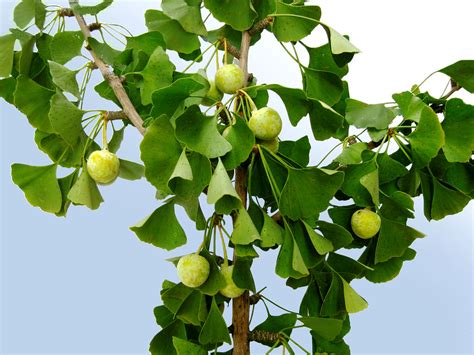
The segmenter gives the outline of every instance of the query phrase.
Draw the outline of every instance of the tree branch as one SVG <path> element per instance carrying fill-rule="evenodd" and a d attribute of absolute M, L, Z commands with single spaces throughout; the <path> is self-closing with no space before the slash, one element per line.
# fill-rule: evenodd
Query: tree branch
<path fill-rule="evenodd" d="M 146 132 L 143 126 L 143 121 L 137 112 L 126 92 L 123 86 L 120 78 L 115 75 L 95 52 L 89 47 L 88 49 L 94 60 L 94 61 L 104 78 L 108 83 L 122 106 L 122 110 L 132 123 L 139 131 L 142 135 Z M 86 41 L 91 37 L 91 33 L 87 24 L 82 16 L 76 12 L 72 10 Z M 72 8 L 76 0 L 69 0 L 70 5 Z"/>

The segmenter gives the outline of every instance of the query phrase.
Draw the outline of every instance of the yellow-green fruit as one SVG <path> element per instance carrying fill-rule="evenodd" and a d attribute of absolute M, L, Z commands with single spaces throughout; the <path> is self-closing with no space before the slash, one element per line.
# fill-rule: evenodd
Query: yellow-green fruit
<path fill-rule="evenodd" d="M 211 106 L 222 100 L 223 96 L 223 94 L 216 86 L 214 81 L 209 81 L 210 87 L 204 99 L 202 100 L 202 104 L 206 106 Z"/>
<path fill-rule="evenodd" d="M 207 259 L 197 254 L 190 254 L 180 258 L 177 265 L 177 269 L 178 277 L 183 284 L 189 287 L 195 288 L 200 286 L 206 282 L 209 276 L 210 270 L 210 265 Z"/>
<path fill-rule="evenodd" d="M 265 107 L 258 110 L 253 111 L 251 117 L 249 121 L 249 126 L 254 133 L 256 138 L 269 141 L 277 138 L 282 129 L 282 121 L 280 116 L 277 111 L 269 107 Z"/>
<path fill-rule="evenodd" d="M 240 67 L 234 64 L 226 64 L 218 69 L 215 76 L 215 84 L 219 90 L 225 93 L 229 94 L 233 94 L 244 86 L 244 82 L 245 78 L 244 72 L 240 68 Z"/>
<path fill-rule="evenodd" d="M 87 170 L 91 178 L 100 184 L 108 184 L 114 181 L 117 177 L 119 173 L 120 162 L 117 156 L 113 153 L 105 149 L 101 150 L 98 150 L 91 153 L 87 161 Z"/>
<path fill-rule="evenodd" d="M 226 297 L 231 298 L 235 298 L 240 296 L 244 293 L 245 289 L 240 289 L 242 288 L 237 287 L 232 278 L 233 268 L 233 266 L 222 266 L 221 268 L 221 272 L 224 277 L 226 281 L 226 286 L 220 290 L 220 293 Z"/>
<path fill-rule="evenodd" d="M 381 224 L 381 220 L 379 216 L 374 212 L 367 209 L 362 209 L 357 211 L 352 215 L 351 222 L 351 226 L 354 233 L 359 237 L 363 239 L 368 239 L 373 237 L 379 232 Z"/>
<path fill-rule="evenodd" d="M 275 138 L 271 140 L 257 140 L 257 143 L 265 147 L 271 151 L 271 152 L 275 153 L 278 151 L 279 147 L 279 139 L 277 138 Z"/>

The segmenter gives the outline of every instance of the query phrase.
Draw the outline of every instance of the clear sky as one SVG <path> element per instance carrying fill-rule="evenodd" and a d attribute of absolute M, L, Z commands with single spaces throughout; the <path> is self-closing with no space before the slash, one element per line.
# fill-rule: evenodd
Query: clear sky
<path fill-rule="evenodd" d="M 22 192 L 10 181 L 10 164 L 17 162 L 34 165 L 49 164 L 47 157 L 37 149 L 33 139 L 34 131 L 14 108 L 0 101 L 1 272 L 0 349 L 1 354 L 106 353 L 146 354 L 149 342 L 158 329 L 153 318 L 152 308 L 160 303 L 159 293 L 163 279 L 177 280 L 174 267 L 164 259 L 196 249 L 200 237 L 189 224 L 185 225 L 190 245 L 169 253 L 140 242 L 128 228 L 153 211 L 159 204 L 154 198 L 154 188 L 144 180 L 132 182 L 122 180 L 101 189 L 105 202 L 97 212 L 72 206 L 66 219 L 46 214 L 28 204 Z M 365 280 L 355 280 L 354 287 L 369 303 L 368 309 L 351 317 L 352 331 L 346 338 L 354 354 L 418 354 L 422 353 L 473 354 L 473 277 L 472 270 L 473 248 L 473 204 L 462 213 L 439 222 L 427 223 L 423 216 L 421 202 L 416 200 L 417 218 L 411 225 L 429 236 L 413 244 L 418 253 L 416 260 L 406 263 L 399 278 L 385 284 L 372 284 Z M 344 34 L 349 34 L 353 43 L 363 51 L 351 63 L 349 77 L 352 97 L 370 103 L 390 101 L 391 94 L 406 90 L 432 72 L 458 60 L 474 58 L 474 27 L 472 23 L 473 0 L 442 1 L 434 0 L 369 1 L 323 0 L 316 3 L 322 7 L 324 21 Z M 265 35 L 260 47 L 251 49 L 249 68 L 261 81 L 296 87 L 301 86 L 297 67 L 269 35 Z M 268 296 L 290 309 L 298 309 L 301 292 L 284 288 L 284 281 L 273 273 L 275 252 L 256 260 L 253 268 L 258 289 L 268 285 Z M 143 13 L 146 8 L 157 8 L 159 1 L 115 0 L 115 4 L 100 18 L 105 22 L 124 23 L 135 35 L 145 31 Z M 120 153 L 123 158 L 139 161 L 140 135 L 130 127 Z M 12 27 L 12 12 L 16 1 L 0 0 L 0 35 Z M 302 123 L 294 129 L 286 120 L 282 138 L 296 138 L 310 133 L 309 124 Z M 448 79 L 437 73 L 425 87 L 440 95 Z M 316 143 L 312 161 L 320 159 L 335 142 Z M 91 95 L 88 107 L 102 109 L 114 108 Z M 296 339 L 310 348 L 309 336 L 304 332 L 296 332 Z M 258 307 L 254 319 L 256 325 L 266 316 L 263 307 Z M 273 96 L 271 105 L 283 113 L 285 107 Z M 320 31 L 314 31 L 314 44 L 323 37 Z M 467 102 L 474 104 L 473 97 L 459 93 Z M 264 353 L 263 347 L 254 347 L 252 354 Z M 183 221 L 188 218 L 180 211 Z M 71 20 L 67 28 L 74 28 Z"/>

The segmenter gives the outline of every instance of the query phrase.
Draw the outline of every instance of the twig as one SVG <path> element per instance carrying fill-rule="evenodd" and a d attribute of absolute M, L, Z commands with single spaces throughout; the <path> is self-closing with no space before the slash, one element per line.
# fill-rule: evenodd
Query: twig
<path fill-rule="evenodd" d="M 107 111 L 105 116 L 107 120 L 107 121 L 120 120 L 124 120 L 128 119 L 127 115 L 123 112 L 125 111 Z"/>
<path fill-rule="evenodd" d="M 263 31 L 266 27 L 272 23 L 273 23 L 273 17 L 268 17 L 264 19 L 263 19 L 254 25 L 248 32 L 250 36 L 253 36 Z"/>
<path fill-rule="evenodd" d="M 132 123 L 139 131 L 142 135 L 146 132 L 143 126 L 143 121 L 137 112 L 126 92 L 122 84 L 121 79 L 111 72 L 107 66 L 97 54 L 91 49 L 89 49 L 94 61 L 104 78 L 109 84 L 118 100 L 122 106 L 122 110 Z M 73 11 L 75 17 L 84 36 L 85 40 L 91 37 L 91 33 L 83 17 L 75 11 Z M 71 7 L 74 5 L 77 0 L 68 0 Z"/>
<path fill-rule="evenodd" d="M 241 54 L 239 49 L 233 45 L 228 41 L 227 42 L 227 52 L 231 54 L 234 57 L 238 59 L 240 59 Z M 219 40 L 219 49 L 224 49 L 225 47 L 225 43 L 226 39 L 224 38 L 223 38 Z"/>
<path fill-rule="evenodd" d="M 452 80 L 451 81 L 451 89 L 446 95 L 441 98 L 443 99 L 447 99 L 453 94 L 458 91 L 463 87 L 461 86 L 457 83 Z"/>

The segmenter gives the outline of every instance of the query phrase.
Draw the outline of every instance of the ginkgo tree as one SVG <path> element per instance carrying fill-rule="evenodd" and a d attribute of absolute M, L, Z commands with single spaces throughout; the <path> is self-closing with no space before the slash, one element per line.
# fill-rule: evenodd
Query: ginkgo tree
<path fill-rule="evenodd" d="M 143 15 L 148 31 L 135 37 L 119 24 L 100 23 L 100 15 L 113 1 L 106 0 L 87 6 L 71 0 L 66 8 L 36 0 L 21 0 L 14 10 L 15 28 L 0 37 L 0 96 L 18 109 L 35 129 L 35 143 L 52 161 L 48 166 L 33 166 L 20 163 L 12 165 L 12 178 L 32 205 L 57 216 L 66 216 L 68 209 L 83 205 L 95 211 L 103 201 L 99 186 L 112 183 L 117 178 L 137 180 L 144 176 L 156 189 L 157 209 L 130 228 L 141 241 L 169 251 L 187 243 L 187 237 L 175 212 L 177 206 L 183 207 L 201 237 L 196 253 L 169 258 L 177 267 L 176 280 L 163 280 L 161 293 L 162 303 L 153 310 L 160 329 L 148 348 L 152 354 L 222 353 L 249 354 L 251 342 L 258 342 L 270 348 L 317 354 L 350 354 L 343 337 L 350 331 L 350 314 L 364 310 L 368 304 L 351 285 L 351 280 L 364 278 L 373 283 L 388 282 L 398 275 L 404 263 L 416 257 L 410 244 L 425 235 L 409 226 L 408 220 L 414 218 L 414 197 L 423 197 L 425 218 L 432 221 L 461 212 L 474 195 L 474 107 L 451 95 L 460 90 L 474 93 L 474 60 L 462 60 L 438 70 L 450 79 L 451 89 L 438 98 L 416 85 L 392 96 L 392 103 L 371 104 L 349 97 L 349 83 L 344 80 L 350 60 L 360 51 L 347 38 L 321 20 L 321 8 L 301 1 L 277 0 L 162 0 L 161 9 L 152 8 Z M 302 87 L 293 88 L 258 81 L 258 74 L 247 65 L 252 46 L 258 46 L 263 31 L 270 31 L 301 71 Z M 278 249 L 274 276 L 284 278 L 288 287 L 305 289 L 298 312 L 269 313 L 267 306 L 273 297 L 265 293 L 265 285 L 254 285 L 252 261 L 270 249 Z M 339 143 L 314 166 L 310 164 L 311 146 L 306 135 L 295 141 L 283 141 L 277 138 L 286 125 L 297 126 L 301 120 L 309 120 L 315 140 L 337 139 Z M 141 163 L 121 159 L 119 150 L 126 129 L 142 132 Z M 100 97 L 117 105 L 117 111 L 83 109 L 87 90 L 94 90 Z M 269 316 L 259 325 L 250 324 L 250 307 L 265 307 Z M 307 40 L 317 26 L 325 30 L 327 43 L 313 48 Z M 308 344 L 298 344 L 292 337 L 293 328 L 308 328 Z M 270 91 L 282 100 L 287 112 L 278 112 L 268 104 Z M 187 66 L 179 72 L 168 53 L 175 51 Z M 93 70 L 99 70 L 104 80 L 93 88 L 90 81 Z M 227 324 L 223 313 L 232 302 L 232 324 Z M 359 249 L 357 260 L 347 256 L 343 249 Z M 310 56 L 306 64 L 300 60 L 301 52 Z M 327 158 L 338 149 L 340 154 L 331 161 Z M 319 217 L 326 211 L 330 219 Z M 220 26 L 205 26 L 208 21 Z"/>

